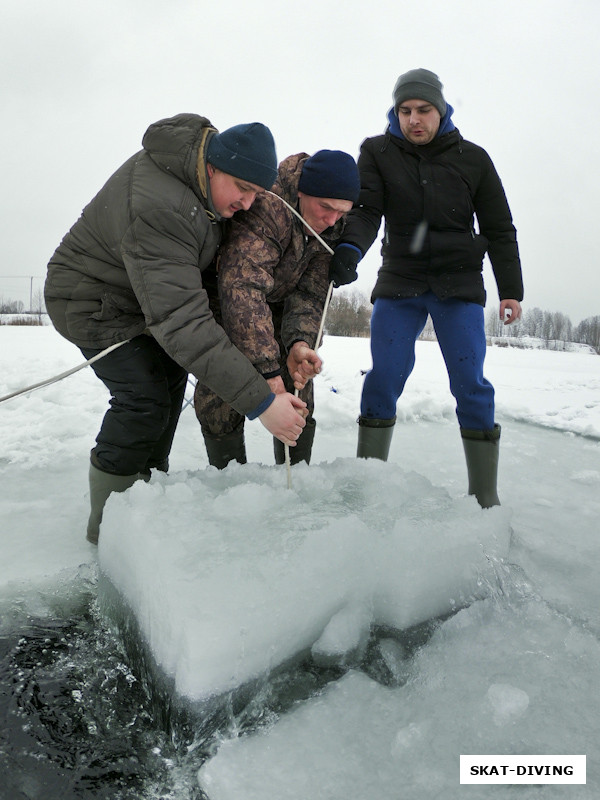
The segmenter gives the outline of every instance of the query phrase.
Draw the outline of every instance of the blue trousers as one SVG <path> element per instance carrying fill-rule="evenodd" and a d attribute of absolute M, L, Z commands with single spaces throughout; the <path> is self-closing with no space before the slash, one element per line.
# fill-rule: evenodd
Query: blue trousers
<path fill-rule="evenodd" d="M 371 349 L 373 366 L 365 378 L 361 400 L 361 416 L 376 419 L 390 419 L 396 416 L 396 404 L 415 365 L 415 342 L 430 315 L 448 372 L 451 392 L 457 401 L 456 412 L 461 428 L 486 431 L 494 428 L 494 387 L 484 377 L 483 370 L 486 348 L 483 308 L 477 304 L 456 299 L 439 300 L 431 291 L 417 297 L 397 299 L 379 297 L 375 301 L 371 321 Z"/>

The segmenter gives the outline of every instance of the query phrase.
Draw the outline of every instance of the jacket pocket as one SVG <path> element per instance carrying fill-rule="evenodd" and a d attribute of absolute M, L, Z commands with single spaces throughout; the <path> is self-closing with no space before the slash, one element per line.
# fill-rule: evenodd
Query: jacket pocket
<path fill-rule="evenodd" d="M 91 318 L 98 321 L 105 322 L 111 321 L 124 316 L 128 317 L 137 316 L 142 316 L 141 308 L 133 293 L 120 292 L 113 289 L 104 289 L 100 301 L 101 305 L 100 310 L 92 314 Z"/>
<path fill-rule="evenodd" d="M 489 242 L 485 236 L 467 231 L 434 231 L 431 235 L 431 258 L 430 263 L 431 271 L 435 273 L 452 271 L 471 270 L 480 270 Z"/>

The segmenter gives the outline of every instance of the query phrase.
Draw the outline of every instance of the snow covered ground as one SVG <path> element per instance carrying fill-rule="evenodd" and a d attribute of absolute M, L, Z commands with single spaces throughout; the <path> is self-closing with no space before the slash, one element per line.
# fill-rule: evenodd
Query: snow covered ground
<path fill-rule="evenodd" d="M 312 467 L 296 466 L 288 490 L 284 468 L 272 466 L 272 439 L 258 421 L 247 426 L 249 464 L 218 472 L 208 466 L 193 411 L 185 409 L 174 445 L 170 472 L 108 501 L 99 558 L 134 608 L 155 654 L 183 694 L 196 700 L 240 684 L 301 650 L 311 650 L 315 659 L 341 656 L 361 646 L 372 623 L 402 627 L 461 606 L 416 653 L 406 653 L 393 633 L 378 642 L 388 686 L 356 669 L 252 735 L 227 738 L 200 771 L 199 782 L 212 800 L 399 798 L 593 798 L 600 791 L 600 613 L 598 517 L 600 513 L 600 358 L 586 353 L 489 347 L 486 374 L 496 387 L 497 420 L 502 426 L 499 492 L 504 506 L 483 512 L 465 493 L 466 468 L 444 365 L 436 343 L 418 342 L 416 367 L 400 403 L 389 464 L 354 459 L 362 370 L 369 368 L 369 341 L 327 337 L 321 351 L 326 367 L 315 384 L 318 427 Z M 107 393 L 88 368 L 61 382 L 0 405 L 0 526 L 0 612 L 18 598 L 41 614 L 82 565 L 94 564 L 99 555 L 84 539 L 88 453 L 106 406 Z M 587 786 L 459 786 L 458 769 L 460 753 L 587 754 Z M 79 352 L 49 328 L 1 327 L 0 332 L 0 396 L 63 371 L 83 360 Z M 513 539 L 506 559 L 493 558 L 505 551 L 510 527 Z"/>

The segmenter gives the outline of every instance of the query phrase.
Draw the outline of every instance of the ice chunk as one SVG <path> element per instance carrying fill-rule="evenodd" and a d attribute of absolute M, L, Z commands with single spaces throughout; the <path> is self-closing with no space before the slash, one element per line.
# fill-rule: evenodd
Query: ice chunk
<path fill-rule="evenodd" d="M 507 553 L 509 536 L 508 512 L 499 508 L 482 511 L 473 498 L 454 500 L 421 476 L 381 462 L 340 458 L 331 464 L 295 468 L 293 490 L 286 489 L 285 470 L 257 465 L 234 466 L 222 472 L 210 468 L 198 473 L 154 477 L 151 483 L 138 482 L 127 492 L 109 497 L 101 532 L 99 554 L 101 567 L 134 614 L 143 637 L 160 669 L 173 681 L 177 694 L 199 701 L 233 689 L 264 674 L 317 643 L 316 651 L 339 653 L 356 647 L 371 622 L 401 629 L 464 606 L 487 591 L 488 581 L 494 581 L 494 559 Z"/>
<path fill-rule="evenodd" d="M 503 725 L 515 720 L 525 712 L 529 704 L 529 697 L 526 692 L 516 687 L 506 684 L 492 684 L 489 688 L 487 694 L 488 701 L 492 707 L 494 721 L 496 725 Z"/>

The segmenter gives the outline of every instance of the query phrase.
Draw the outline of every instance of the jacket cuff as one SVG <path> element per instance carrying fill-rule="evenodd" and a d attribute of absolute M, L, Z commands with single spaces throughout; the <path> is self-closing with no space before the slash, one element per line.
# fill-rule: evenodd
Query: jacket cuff
<path fill-rule="evenodd" d="M 355 245 L 348 243 L 341 243 L 337 245 L 335 249 L 337 250 L 344 247 L 353 249 L 355 251 L 359 254 L 360 259 L 362 259 L 364 254 L 363 253 L 361 249 Z"/>
<path fill-rule="evenodd" d="M 280 376 L 281 376 L 282 372 L 281 368 L 268 372 L 264 373 L 261 373 L 263 378 L 266 380 Z"/>
<path fill-rule="evenodd" d="M 263 358 L 265 359 L 259 362 L 251 359 L 253 365 L 256 371 L 264 378 L 274 377 L 281 372 L 282 366 L 279 360 L 275 358 Z"/>
<path fill-rule="evenodd" d="M 264 400 L 252 411 L 247 413 L 246 415 L 249 420 L 254 420 L 267 410 L 267 409 L 275 399 L 275 394 L 270 392 L 270 395 Z"/>
<path fill-rule="evenodd" d="M 288 345 L 286 342 L 286 347 L 288 354 L 296 342 L 301 342 L 309 347 L 311 346 L 308 341 L 309 337 L 305 335 L 303 336 L 298 336 L 294 337 Z"/>

